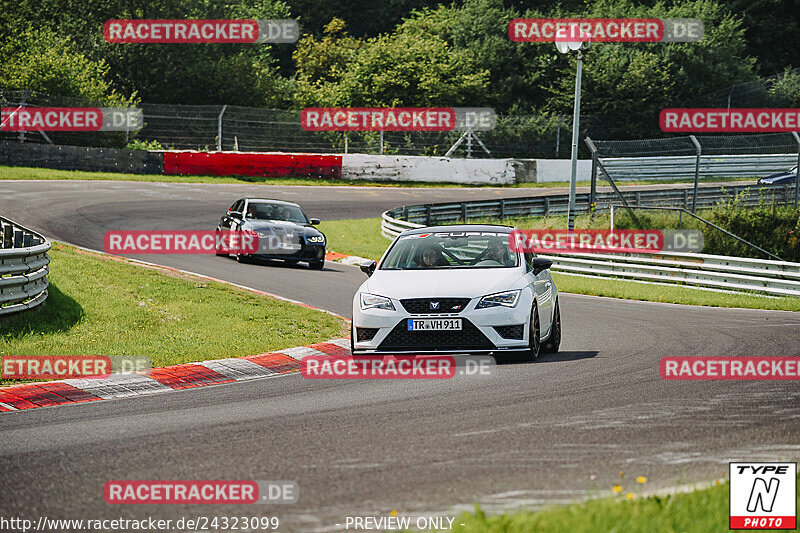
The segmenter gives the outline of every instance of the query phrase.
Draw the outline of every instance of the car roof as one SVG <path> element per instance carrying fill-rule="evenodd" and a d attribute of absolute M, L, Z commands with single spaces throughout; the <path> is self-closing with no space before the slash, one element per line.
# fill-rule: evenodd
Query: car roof
<path fill-rule="evenodd" d="M 237 201 L 247 200 L 245 201 L 256 203 L 266 203 L 264 202 L 274 203 L 282 205 L 286 205 L 291 206 L 300 207 L 299 205 L 293 202 L 284 201 L 282 200 L 262 198 L 246 197 L 245 198 L 241 198 Z"/>
<path fill-rule="evenodd" d="M 510 226 L 486 224 L 460 224 L 456 225 L 431 226 L 406 230 L 402 232 L 402 235 L 408 235 L 435 232 L 488 232 L 511 233 L 514 228 Z"/>

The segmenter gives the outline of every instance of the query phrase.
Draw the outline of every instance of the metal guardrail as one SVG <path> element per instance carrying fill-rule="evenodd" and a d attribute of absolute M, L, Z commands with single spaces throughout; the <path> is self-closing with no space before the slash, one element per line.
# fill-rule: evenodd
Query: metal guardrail
<path fill-rule="evenodd" d="M 623 181 L 628 180 L 691 179 L 695 178 L 696 156 L 659 156 L 657 157 L 601 157 L 602 163 L 615 180 Z M 796 165 L 798 160 L 798 154 L 749 154 L 745 155 L 700 155 L 699 177 L 739 177 L 749 179 L 755 176 L 761 177 L 778 172 L 786 171 Z"/>
<path fill-rule="evenodd" d="M 569 274 L 587 276 L 612 277 L 641 281 L 681 283 L 690 287 L 760 292 L 775 296 L 800 296 L 800 263 L 796 263 L 693 253 L 661 252 L 636 254 L 601 254 L 597 253 L 541 255 L 553 261 L 553 270 Z M 382 214 L 381 230 L 384 237 L 393 238 L 404 230 L 422 227 L 426 225 L 394 218 L 391 210 Z"/>
<path fill-rule="evenodd" d="M 47 277 L 50 260 L 47 253 L 51 247 L 50 242 L 43 236 L 0 216 L 0 315 L 6 315 L 32 308 L 44 302 L 48 295 L 47 289 L 49 284 Z"/>
<path fill-rule="evenodd" d="M 569 200 L 567 194 L 461 202 L 404 206 L 387 211 L 392 218 L 427 225 L 443 224 L 484 218 L 501 219 L 512 217 L 532 217 L 567 214 Z M 697 208 L 710 208 L 721 202 L 738 197 L 739 204 L 750 206 L 757 205 L 763 200 L 783 204 L 793 203 L 793 185 L 759 185 L 749 186 L 703 187 L 698 188 Z M 632 191 L 621 190 L 621 195 L 630 206 L 681 207 L 685 209 L 692 206 L 693 190 L 688 188 L 667 188 L 667 189 Z M 615 192 L 595 193 L 595 203 L 598 210 L 613 205 L 623 205 L 619 197 Z M 590 193 L 576 194 L 576 213 L 586 213 L 590 211 Z"/>

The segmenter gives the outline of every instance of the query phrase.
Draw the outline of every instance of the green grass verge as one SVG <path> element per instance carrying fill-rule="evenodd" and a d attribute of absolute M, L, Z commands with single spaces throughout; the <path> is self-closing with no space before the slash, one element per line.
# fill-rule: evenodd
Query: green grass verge
<path fill-rule="evenodd" d="M 51 252 L 50 294 L 44 305 L 28 312 L 0 319 L 0 355 L 130 355 L 150 357 L 154 367 L 194 361 L 244 356 L 331 339 L 349 333 L 344 321 L 332 315 L 241 289 L 164 269 L 148 268 L 121 260 L 86 252 L 55 242 Z"/>
<path fill-rule="evenodd" d="M 473 513 L 465 513 L 455 519 L 453 531 L 460 533 L 483 532 L 577 533 L 614 532 L 639 533 L 666 532 L 703 533 L 728 531 L 729 491 L 728 483 L 724 482 L 712 487 L 674 495 L 627 499 L 627 495 L 610 498 L 603 498 L 580 503 L 549 508 L 536 512 L 524 512 L 487 516 L 478 509 Z"/>
<path fill-rule="evenodd" d="M 718 307 L 728 307 L 800 311 L 800 298 L 773 298 L 747 292 L 733 293 L 700 290 L 676 284 L 670 285 L 647 284 L 612 278 L 583 277 L 560 274 L 554 271 L 553 276 L 559 290 L 565 292 L 636 300 Z M 380 219 L 374 218 L 330 221 L 323 221 L 320 227 L 328 239 L 328 248 L 334 251 L 378 260 L 391 241 L 380 234 Z M 529 224 L 521 227 L 552 227 Z M 576 227 L 580 228 L 584 222 L 576 223 Z M 543 223 L 542 219 L 538 219 L 537 224 Z M 503 223 L 513 224 L 509 221 Z"/>
<path fill-rule="evenodd" d="M 407 187 L 496 187 L 496 185 L 466 185 L 450 183 L 410 182 L 396 182 L 290 177 L 249 177 L 217 176 L 190 176 L 154 175 L 102 172 L 69 171 L 40 168 L 0 166 L 0 180 L 107 180 L 153 182 L 198 183 L 220 183 L 224 184 L 239 183 L 250 183 L 276 185 L 309 185 Z M 511 187 L 532 188 L 569 187 L 569 181 L 561 182 L 535 183 L 524 183 L 504 186 Z M 741 181 L 741 178 L 707 178 L 700 181 L 718 182 Z M 648 184 L 653 185 L 654 181 L 621 182 L 619 186 Z M 659 184 L 678 183 L 688 183 L 688 180 L 663 180 Z M 590 181 L 578 181 L 577 186 L 590 186 Z"/>

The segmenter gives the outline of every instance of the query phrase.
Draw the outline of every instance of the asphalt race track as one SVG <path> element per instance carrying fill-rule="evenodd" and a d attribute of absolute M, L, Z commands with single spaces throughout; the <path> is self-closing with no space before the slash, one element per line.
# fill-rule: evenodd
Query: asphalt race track
<path fill-rule="evenodd" d="M 648 477 L 648 490 L 711 480 L 726 475 L 729 460 L 800 459 L 800 386 L 792 381 L 666 382 L 659 377 L 658 362 L 665 355 L 765 355 L 800 356 L 800 313 L 703 308 L 562 294 L 561 303 L 565 335 L 561 353 L 533 363 L 501 365 L 491 377 L 460 376 L 452 380 L 342 381 L 305 380 L 298 374 L 136 398 L 0 414 L 0 515 L 33 518 L 170 518 L 206 516 L 280 516 L 282 531 L 342 530 L 346 515 L 453 514 L 478 502 L 488 511 L 573 500 L 609 492 L 624 470 L 626 488 L 638 474 Z M 0 206 L 2 215 L 44 233 L 50 238 L 102 250 L 102 233 L 112 229 L 210 229 L 233 200 L 248 193 L 299 201 L 309 215 L 329 219 L 377 216 L 385 209 L 404 204 L 538 194 L 540 189 L 424 189 L 293 187 L 112 182 L 3 182 Z M 299 300 L 348 316 L 351 298 L 364 276 L 356 267 L 329 263 L 321 273 L 302 267 L 243 265 L 227 258 L 195 256 L 147 256 L 142 259 L 218 277 Z M 112 479 L 190 479 L 297 480 L 301 501 L 285 506 L 110 506 L 103 501 L 103 484 Z"/>

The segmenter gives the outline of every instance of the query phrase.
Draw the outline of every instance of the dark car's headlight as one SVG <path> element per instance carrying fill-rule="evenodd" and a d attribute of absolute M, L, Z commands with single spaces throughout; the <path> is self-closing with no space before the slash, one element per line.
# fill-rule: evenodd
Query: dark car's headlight
<path fill-rule="evenodd" d="M 520 289 L 487 295 L 482 297 L 475 309 L 480 309 L 500 306 L 512 308 L 516 306 L 518 302 L 521 291 Z"/>
<path fill-rule="evenodd" d="M 360 293 L 360 305 L 362 310 L 373 309 L 385 309 L 394 311 L 395 308 L 390 298 L 367 293 Z"/>
<path fill-rule="evenodd" d="M 322 234 L 318 236 L 308 236 L 306 237 L 308 242 L 311 243 L 323 243 L 325 242 L 325 238 Z"/>

